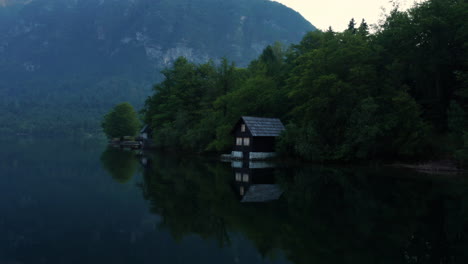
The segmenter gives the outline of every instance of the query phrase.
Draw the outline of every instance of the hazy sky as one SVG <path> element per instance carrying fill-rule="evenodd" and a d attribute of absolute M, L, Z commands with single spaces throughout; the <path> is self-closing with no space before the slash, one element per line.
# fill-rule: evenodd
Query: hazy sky
<path fill-rule="evenodd" d="M 320 29 L 325 30 L 330 26 L 336 31 L 341 31 L 346 28 L 351 18 L 354 18 L 359 23 L 364 17 L 368 24 L 374 24 L 384 17 L 382 8 L 384 8 L 386 14 L 392 9 L 392 5 L 389 0 L 273 0 L 283 4 L 301 13 L 303 17 L 310 21 L 315 26 Z M 423 0 L 399 0 L 401 11 L 413 5 L 414 1 L 421 2 Z"/>

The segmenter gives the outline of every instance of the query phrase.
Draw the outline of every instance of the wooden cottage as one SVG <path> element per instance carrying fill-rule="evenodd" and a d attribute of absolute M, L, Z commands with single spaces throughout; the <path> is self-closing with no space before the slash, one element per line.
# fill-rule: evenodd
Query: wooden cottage
<path fill-rule="evenodd" d="M 152 130 L 151 129 L 149 125 L 145 125 L 140 131 L 140 138 L 144 140 L 150 139 L 151 137 Z"/>
<path fill-rule="evenodd" d="M 275 156 L 275 140 L 285 128 L 280 120 L 276 118 L 271 118 L 249 117 L 243 116 L 235 125 L 231 132 L 234 137 L 234 146 L 230 156 L 235 159 L 259 160 L 271 158 Z"/>
<path fill-rule="evenodd" d="M 138 139 L 138 140 L 142 142 L 142 147 L 146 149 L 148 149 L 152 148 L 153 144 L 152 135 L 152 130 L 150 126 L 149 125 L 145 125 L 140 131 L 140 133 Z"/>

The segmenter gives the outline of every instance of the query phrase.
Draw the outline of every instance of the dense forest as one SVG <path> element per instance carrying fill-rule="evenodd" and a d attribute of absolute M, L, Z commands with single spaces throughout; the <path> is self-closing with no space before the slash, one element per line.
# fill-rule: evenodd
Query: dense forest
<path fill-rule="evenodd" d="M 306 34 L 299 44 L 287 47 L 277 43 L 266 48 L 261 55 L 246 68 L 238 68 L 226 59 L 219 63 L 193 64 L 183 57 L 176 60 L 173 66 L 163 71 L 164 81 L 154 86 L 154 94 L 148 98 L 142 111 L 144 122 L 152 126 L 157 147 L 179 149 L 195 152 L 226 151 L 231 145 L 230 128 L 243 115 L 280 118 L 287 127 L 277 146 L 279 151 L 293 157 L 317 161 L 347 161 L 369 159 L 459 158 L 466 159 L 468 151 L 468 75 L 467 71 L 468 15 L 468 5 L 465 1 L 453 0 L 430 0 L 405 11 L 394 10 L 371 32 L 365 21 L 357 23 L 352 19 L 344 32 L 324 31 L 314 31 Z"/>

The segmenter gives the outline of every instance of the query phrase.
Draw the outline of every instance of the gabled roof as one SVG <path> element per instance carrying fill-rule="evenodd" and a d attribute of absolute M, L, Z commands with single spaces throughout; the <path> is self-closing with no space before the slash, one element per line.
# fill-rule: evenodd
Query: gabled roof
<path fill-rule="evenodd" d="M 283 192 L 279 186 L 275 184 L 259 184 L 255 185 L 251 185 L 245 195 L 242 199 L 241 202 L 266 202 L 276 200 L 280 198 L 280 197 Z"/>
<path fill-rule="evenodd" d="M 149 131 L 150 130 L 152 129 L 148 126 L 150 125 L 145 125 L 140 131 L 140 133 L 144 133 Z"/>
<path fill-rule="evenodd" d="M 268 118 L 252 117 L 244 116 L 240 118 L 242 119 L 253 136 L 268 136 L 275 137 L 280 135 L 285 129 L 280 119 L 276 118 Z"/>

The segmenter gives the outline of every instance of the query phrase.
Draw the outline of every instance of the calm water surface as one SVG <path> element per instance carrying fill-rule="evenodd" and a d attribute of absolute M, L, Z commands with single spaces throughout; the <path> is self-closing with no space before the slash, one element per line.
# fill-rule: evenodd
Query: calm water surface
<path fill-rule="evenodd" d="M 342 168 L 301 166 L 296 168 L 274 167 L 269 164 L 222 163 L 212 159 L 191 158 L 155 153 L 137 157 L 134 152 L 107 148 L 103 142 L 88 140 L 30 140 L 2 140 L 0 154 L 0 264 L 27 263 L 295 263 L 300 264 L 325 263 L 468 263 L 468 182 L 464 176 L 429 176 L 406 171 L 386 168 Z"/>

